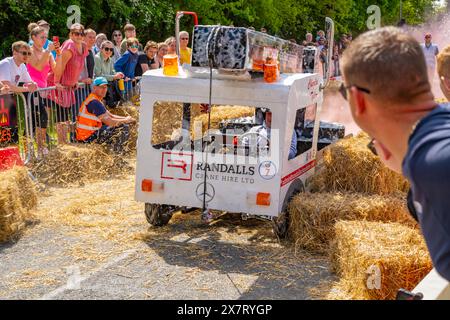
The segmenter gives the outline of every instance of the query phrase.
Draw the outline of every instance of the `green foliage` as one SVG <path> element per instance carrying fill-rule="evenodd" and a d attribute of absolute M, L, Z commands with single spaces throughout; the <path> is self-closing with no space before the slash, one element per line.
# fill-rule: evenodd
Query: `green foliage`
<path fill-rule="evenodd" d="M 270 33 L 288 39 L 303 40 L 305 33 L 323 29 L 325 16 L 329 16 L 336 21 L 336 34 L 352 31 L 355 35 L 366 30 L 367 8 L 374 4 L 381 8 L 382 25 L 396 24 L 399 20 L 400 0 L 254 0 L 93 0 L 0 0 L 0 29 L 2 40 L 0 48 L 2 56 L 9 55 L 11 43 L 19 39 L 27 40 L 27 23 L 43 19 L 51 23 L 51 35 L 57 35 L 63 38 L 67 35 L 67 6 L 78 5 L 81 9 L 81 22 L 86 26 L 105 33 L 110 37 L 113 30 L 122 28 L 126 22 L 133 23 L 137 28 L 137 34 L 143 44 L 149 39 L 160 41 L 173 34 L 176 10 L 197 11 L 201 24 L 216 24 L 253 27 L 258 30 L 263 27 Z M 403 0 L 403 14 L 408 24 L 421 24 L 433 13 L 434 0 Z M 182 18 L 181 29 L 191 30 L 193 26 L 192 18 Z"/>

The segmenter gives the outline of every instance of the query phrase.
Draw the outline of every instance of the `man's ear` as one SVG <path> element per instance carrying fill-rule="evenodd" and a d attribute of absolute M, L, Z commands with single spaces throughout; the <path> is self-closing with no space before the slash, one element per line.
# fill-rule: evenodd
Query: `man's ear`
<path fill-rule="evenodd" d="M 444 77 L 441 77 L 441 80 L 445 89 L 448 91 L 450 91 L 450 78 L 446 77 L 442 76 Z"/>
<path fill-rule="evenodd" d="M 366 98 L 363 92 L 354 87 L 350 88 L 350 99 L 352 99 L 354 108 L 355 116 L 359 116 L 363 115 L 366 111 L 367 107 L 366 102 Z"/>

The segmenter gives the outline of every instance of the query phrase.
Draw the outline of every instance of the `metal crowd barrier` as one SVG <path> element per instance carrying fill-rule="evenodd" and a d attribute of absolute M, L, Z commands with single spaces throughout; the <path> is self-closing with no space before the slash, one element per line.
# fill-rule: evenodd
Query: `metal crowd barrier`
<path fill-rule="evenodd" d="M 0 95 L 0 148 L 13 145 L 18 146 L 22 158 L 26 163 L 43 157 L 52 149 L 60 145 L 76 141 L 76 122 L 81 104 L 91 92 L 91 86 L 80 82 L 77 88 L 65 88 L 57 91 L 56 87 L 40 88 L 36 91 L 31 93 L 7 94 Z M 120 103 L 131 102 L 135 103 L 140 95 L 140 78 L 125 81 L 125 90 L 120 93 Z"/>
<path fill-rule="evenodd" d="M 46 155 L 48 151 L 59 145 L 71 142 L 75 142 L 75 134 L 76 122 L 81 104 L 91 92 L 90 86 L 80 82 L 77 88 L 66 88 L 59 90 L 55 87 L 41 88 L 32 93 L 26 93 L 26 109 L 25 115 L 27 128 L 26 133 L 27 149 L 30 150 L 27 160 L 33 159 L 36 157 L 40 158 Z"/>
<path fill-rule="evenodd" d="M 27 143 L 27 160 L 44 157 L 47 152 L 59 145 L 76 142 L 76 123 L 80 107 L 83 102 L 91 92 L 91 85 L 87 85 L 83 83 L 79 83 L 78 88 L 74 89 L 66 88 L 62 90 L 58 90 L 54 87 L 39 89 L 35 92 L 26 94 L 25 123 L 27 128 L 24 131 Z M 139 99 L 140 91 L 140 78 L 125 81 L 125 91 L 121 93 L 121 103 Z"/>

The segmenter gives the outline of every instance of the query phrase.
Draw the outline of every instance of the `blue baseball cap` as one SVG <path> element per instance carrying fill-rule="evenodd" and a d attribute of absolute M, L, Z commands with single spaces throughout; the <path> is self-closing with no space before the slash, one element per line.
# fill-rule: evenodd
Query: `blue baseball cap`
<path fill-rule="evenodd" d="M 106 78 L 104 77 L 98 77 L 96 78 L 95 78 L 93 82 L 93 86 L 97 86 L 108 85 L 108 82 Z"/>

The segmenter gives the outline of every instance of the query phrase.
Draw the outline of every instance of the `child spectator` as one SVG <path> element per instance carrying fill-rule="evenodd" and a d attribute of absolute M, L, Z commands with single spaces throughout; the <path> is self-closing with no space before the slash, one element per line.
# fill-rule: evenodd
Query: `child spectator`
<path fill-rule="evenodd" d="M 155 41 L 148 41 L 144 49 L 144 53 L 140 54 L 139 55 L 138 62 L 136 66 L 135 75 L 137 77 L 139 77 L 148 70 L 151 69 L 155 69 L 158 67 L 155 60 L 156 55 L 158 51 L 158 47 Z"/>

